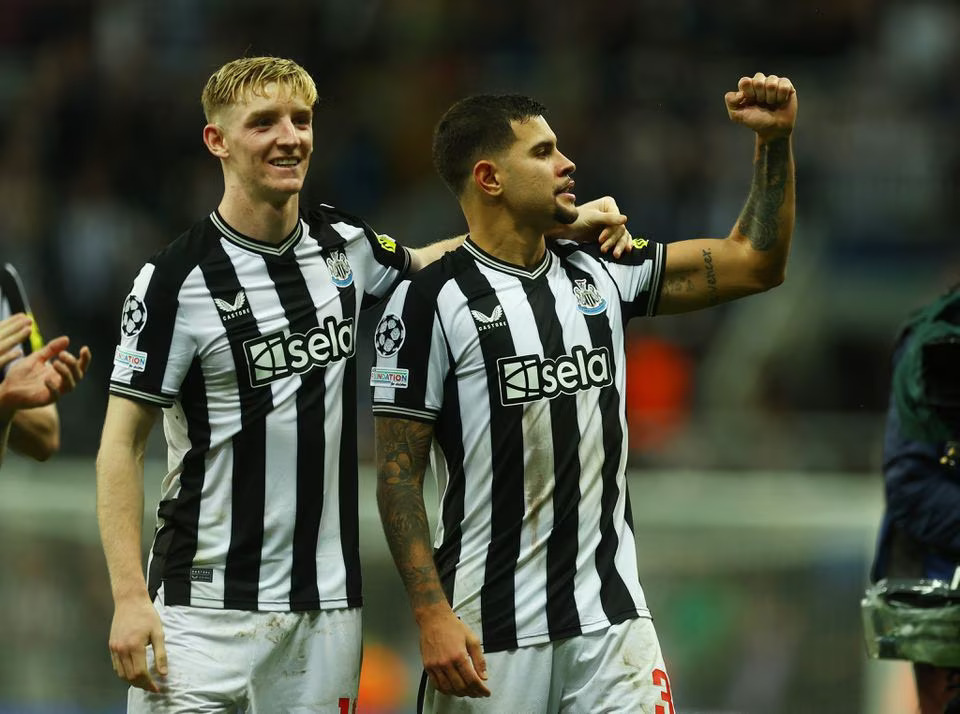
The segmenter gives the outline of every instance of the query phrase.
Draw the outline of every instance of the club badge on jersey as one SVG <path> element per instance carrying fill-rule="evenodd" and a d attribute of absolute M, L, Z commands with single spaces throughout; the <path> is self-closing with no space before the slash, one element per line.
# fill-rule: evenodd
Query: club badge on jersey
<path fill-rule="evenodd" d="M 602 313 L 606 310 L 607 304 L 606 300 L 592 283 L 588 283 L 586 279 L 576 279 L 573 291 L 577 301 L 578 310 L 582 313 L 588 315 L 594 315 Z"/>
<path fill-rule="evenodd" d="M 325 262 L 330 273 L 332 282 L 340 288 L 345 288 L 352 284 L 353 280 L 353 276 L 352 269 L 344 252 L 340 251 L 335 251 Z"/>

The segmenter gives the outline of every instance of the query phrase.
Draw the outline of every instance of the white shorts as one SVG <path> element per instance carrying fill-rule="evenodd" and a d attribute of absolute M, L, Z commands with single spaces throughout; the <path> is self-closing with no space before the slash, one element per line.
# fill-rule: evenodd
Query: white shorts
<path fill-rule="evenodd" d="M 356 701 L 361 660 L 361 612 L 359 608 L 301 612 L 257 612 L 163 605 L 159 597 L 155 603 L 163 624 L 168 665 L 168 677 L 158 680 L 165 691 L 153 694 L 131 686 L 128 696 L 128 712 L 135 714 L 193 714 L 246 712 L 263 714 L 321 712 L 352 714 Z M 148 665 L 156 679 L 152 647 L 147 647 Z"/>
<path fill-rule="evenodd" d="M 641 617 L 598 631 L 547 644 L 522 647 L 515 650 L 485 654 L 488 673 L 486 684 L 491 693 L 490 698 L 459 698 L 438 693 L 427 679 L 421 711 L 427 714 L 531 714 L 623 712 L 634 714 L 675 714 L 670 687 L 660 647 L 652 621 Z"/>

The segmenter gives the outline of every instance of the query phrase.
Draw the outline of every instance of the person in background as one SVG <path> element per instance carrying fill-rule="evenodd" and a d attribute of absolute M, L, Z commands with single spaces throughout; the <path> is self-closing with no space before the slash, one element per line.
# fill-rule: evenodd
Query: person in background
<path fill-rule="evenodd" d="M 90 349 L 84 345 L 76 357 L 66 350 L 70 339 L 61 335 L 45 346 L 30 309 L 26 292 L 15 268 L 9 263 L 0 268 L 0 462 L 8 446 L 14 451 L 39 461 L 45 461 L 58 451 L 60 446 L 60 425 L 56 402 L 59 397 L 72 391 L 85 374 L 91 359 Z"/>
<path fill-rule="evenodd" d="M 960 283 L 910 317 L 898 335 L 892 358 L 893 372 L 883 445 L 883 471 L 886 503 L 870 578 L 874 584 L 884 579 L 940 580 L 956 590 L 960 585 L 960 377 Z M 921 714 L 960 714 L 960 669 L 928 661 L 913 661 L 913 667 Z"/>

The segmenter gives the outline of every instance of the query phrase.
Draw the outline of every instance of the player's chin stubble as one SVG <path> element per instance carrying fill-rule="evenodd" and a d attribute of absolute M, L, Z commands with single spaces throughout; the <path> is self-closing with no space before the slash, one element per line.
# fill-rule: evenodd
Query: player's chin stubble
<path fill-rule="evenodd" d="M 566 225 L 574 224 L 578 217 L 578 209 L 574 208 L 568 208 L 561 206 L 556 206 L 554 216 L 554 220 L 559 223 Z"/>

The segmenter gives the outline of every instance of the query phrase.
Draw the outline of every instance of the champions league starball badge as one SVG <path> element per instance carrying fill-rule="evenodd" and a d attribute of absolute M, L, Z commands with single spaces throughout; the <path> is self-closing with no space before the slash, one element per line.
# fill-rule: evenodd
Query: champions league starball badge
<path fill-rule="evenodd" d="M 140 298 L 135 295 L 131 294 L 126 298 L 122 308 L 121 325 L 121 330 L 124 336 L 129 337 L 135 336 L 141 332 L 147 320 L 147 308 Z"/>
<path fill-rule="evenodd" d="M 378 325 L 375 332 L 375 344 L 376 350 L 382 357 L 389 357 L 397 353 L 402 345 L 405 337 L 405 328 L 401 319 L 398 315 L 388 314 L 383 316 Z"/>

